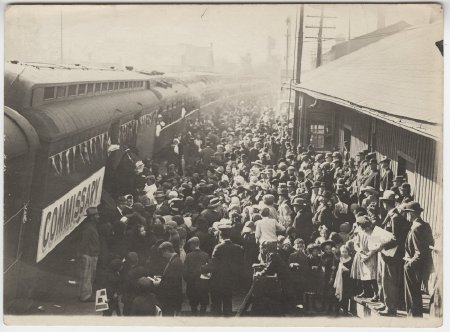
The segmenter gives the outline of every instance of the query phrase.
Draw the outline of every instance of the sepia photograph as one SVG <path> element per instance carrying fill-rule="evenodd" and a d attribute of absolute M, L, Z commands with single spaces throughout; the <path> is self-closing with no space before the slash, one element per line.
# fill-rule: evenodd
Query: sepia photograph
<path fill-rule="evenodd" d="M 4 7 L 3 276 L 3 319 L 5 325 L 86 325 L 197 326 L 440 327 L 443 322 L 443 215 L 444 14 L 440 3 L 168 3 L 9 4 Z"/>

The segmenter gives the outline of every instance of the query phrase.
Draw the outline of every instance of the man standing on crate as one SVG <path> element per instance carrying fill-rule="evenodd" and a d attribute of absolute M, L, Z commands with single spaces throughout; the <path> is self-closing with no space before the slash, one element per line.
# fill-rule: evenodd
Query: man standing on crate
<path fill-rule="evenodd" d="M 96 207 L 89 207 L 86 211 L 86 220 L 84 221 L 79 249 L 81 265 L 81 271 L 79 293 L 79 300 L 83 302 L 91 302 L 95 300 L 93 293 L 93 284 L 96 271 L 97 263 L 100 250 L 100 241 L 97 226 L 99 218 L 99 214 Z"/>

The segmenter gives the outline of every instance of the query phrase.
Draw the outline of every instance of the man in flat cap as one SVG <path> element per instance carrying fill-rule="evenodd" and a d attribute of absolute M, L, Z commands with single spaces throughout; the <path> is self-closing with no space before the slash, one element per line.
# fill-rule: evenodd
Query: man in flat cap
<path fill-rule="evenodd" d="M 422 284 L 427 284 L 429 276 L 433 269 L 432 253 L 430 247 L 434 245 L 434 241 L 430 225 L 421 218 L 421 214 L 423 210 L 418 202 L 413 201 L 405 204 L 403 210 L 407 215 L 407 220 L 411 223 L 411 227 L 406 238 L 405 249 L 404 277 L 405 283 L 405 293 L 406 309 L 408 316 L 419 317 L 423 317 L 423 308 L 421 288 Z"/>
<path fill-rule="evenodd" d="M 218 225 L 219 230 L 220 242 L 215 248 L 212 254 L 212 258 L 209 264 L 204 265 L 201 270 L 202 274 L 211 273 L 210 285 L 211 297 L 211 312 L 217 316 L 232 316 L 232 294 L 234 289 L 239 285 L 240 273 L 242 269 L 243 259 L 243 248 L 233 243 L 230 238 L 232 226 L 230 222 L 223 221 Z"/>
<path fill-rule="evenodd" d="M 94 301 L 93 288 L 93 284 L 96 273 L 97 262 L 100 251 L 100 242 L 98 230 L 99 213 L 98 212 L 97 207 L 89 207 L 86 211 L 86 218 L 82 225 L 81 242 L 80 240 L 79 250 L 81 265 L 81 275 L 79 291 L 79 300 L 83 302 L 89 302 Z"/>

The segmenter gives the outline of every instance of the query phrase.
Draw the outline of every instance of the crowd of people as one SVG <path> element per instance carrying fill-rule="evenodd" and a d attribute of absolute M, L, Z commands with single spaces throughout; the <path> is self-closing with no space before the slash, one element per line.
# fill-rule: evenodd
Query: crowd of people
<path fill-rule="evenodd" d="M 246 295 L 237 312 L 241 315 L 288 315 L 316 313 L 327 315 L 348 315 L 351 297 L 378 304 L 380 315 L 395 316 L 401 308 L 413 316 L 422 316 L 422 295 L 433 267 L 431 247 L 434 243 L 430 225 L 421 218 L 422 207 L 414 199 L 410 186 L 402 175 L 394 176 L 388 158 L 377 159 L 377 154 L 365 150 L 351 157 L 348 141 L 340 151 L 318 153 L 313 146 L 295 146 L 290 137 L 287 124 L 270 109 L 252 101 L 226 105 L 208 117 L 202 116 L 188 122 L 185 135 L 176 139 L 164 155 L 165 167 L 145 159 L 143 171 L 129 179 L 135 191 L 116 197 L 117 207 L 102 205 L 88 209 L 80 246 L 83 266 L 80 293 L 80 301 L 91 301 L 96 289 L 106 288 L 109 308 L 103 315 L 156 315 L 171 316 L 179 314 L 186 296 L 192 315 L 233 316 L 233 297 L 236 291 Z"/>

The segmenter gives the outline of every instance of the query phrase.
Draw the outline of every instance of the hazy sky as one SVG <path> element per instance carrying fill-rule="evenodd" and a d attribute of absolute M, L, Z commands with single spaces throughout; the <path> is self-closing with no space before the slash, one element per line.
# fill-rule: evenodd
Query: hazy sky
<path fill-rule="evenodd" d="M 81 5 L 73 6 L 10 6 L 5 13 L 5 60 L 15 59 L 23 61 L 59 62 L 61 57 L 61 14 L 62 16 L 62 38 L 64 62 L 71 63 L 91 61 L 96 62 L 121 62 L 125 65 L 144 63 L 150 58 L 156 70 L 159 64 L 170 61 L 170 54 L 164 54 L 164 59 L 151 58 L 152 51 L 165 46 L 185 43 L 201 46 L 208 46 L 213 42 L 214 58 L 238 62 L 241 56 L 250 52 L 254 63 L 264 62 L 267 57 L 267 42 L 269 35 L 276 40 L 275 48 L 272 53 L 283 59 L 286 47 L 286 18 L 290 17 L 292 22 L 291 51 L 293 56 L 294 34 L 298 5 Z M 333 26 L 337 28 L 325 30 L 327 37 L 334 37 L 339 34 L 347 37 L 349 17 L 351 21 L 351 33 L 352 37 L 367 33 L 376 29 L 377 19 L 377 5 L 352 4 L 350 5 L 324 5 L 325 15 L 337 17 L 324 21 L 326 26 Z M 403 20 L 411 24 L 422 24 L 428 22 L 430 15 L 430 5 L 382 5 L 386 15 L 386 25 Z M 306 62 L 313 58 L 317 43 L 309 41 L 304 44 L 304 58 Z M 320 5 L 305 5 L 305 15 L 319 15 Z M 305 17 L 305 25 L 318 25 L 319 19 Z M 305 36 L 317 36 L 317 29 L 305 29 Z M 324 52 L 333 45 L 334 41 L 325 43 Z"/>

